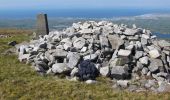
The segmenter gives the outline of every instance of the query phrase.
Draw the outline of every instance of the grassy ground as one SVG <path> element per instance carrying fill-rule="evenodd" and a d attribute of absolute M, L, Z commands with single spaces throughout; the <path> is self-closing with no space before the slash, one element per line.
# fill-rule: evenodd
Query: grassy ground
<path fill-rule="evenodd" d="M 98 78 L 99 82 L 96 84 L 89 85 L 81 82 L 71 82 L 64 79 L 59 79 L 55 77 L 49 76 L 43 76 L 43 77 L 39 75 L 28 65 L 21 63 L 18 61 L 16 56 L 14 55 L 4 55 L 0 54 L 0 100 L 19 100 L 17 99 L 24 100 L 72 100 L 70 99 L 77 100 L 81 100 L 85 99 L 88 100 L 104 100 L 102 99 L 109 100 L 114 100 L 112 99 L 121 100 L 152 100 L 170 100 L 170 96 L 167 92 L 167 94 L 157 94 L 145 92 L 139 93 L 134 93 L 123 91 L 114 90 L 111 88 L 112 84 L 110 80 L 111 79 L 102 78 Z M 23 32 L 19 33 L 21 34 L 13 34 L 13 37 L 0 39 L 0 52 L 2 52 L 11 47 L 7 46 L 8 41 L 16 40 L 17 42 L 21 42 L 25 40 L 28 40 L 29 38 L 28 34 L 23 34 Z M 30 32 L 25 32 L 28 33 Z"/>

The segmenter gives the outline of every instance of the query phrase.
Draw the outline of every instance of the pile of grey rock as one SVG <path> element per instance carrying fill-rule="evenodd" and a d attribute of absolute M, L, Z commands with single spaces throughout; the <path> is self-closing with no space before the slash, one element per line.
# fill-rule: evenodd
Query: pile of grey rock
<path fill-rule="evenodd" d="M 0 34 L 0 38 L 7 38 L 12 36 L 8 35 Z"/>
<path fill-rule="evenodd" d="M 123 24 L 120 25 L 114 24 L 110 22 L 104 21 L 97 22 L 93 21 L 89 21 L 85 22 L 81 22 L 75 23 L 70 27 L 62 31 L 51 31 L 48 35 L 42 36 L 37 40 L 31 40 L 29 45 L 21 45 L 18 49 L 18 59 L 22 62 L 31 63 L 34 69 L 38 72 L 48 74 L 63 74 L 70 77 L 73 79 L 77 78 L 77 73 L 79 73 L 80 62 L 86 60 L 90 60 L 95 66 L 98 70 L 101 76 L 108 77 L 116 81 L 114 81 L 117 85 L 113 87 L 118 87 L 125 88 L 132 91 L 152 90 L 161 92 L 166 91 L 170 78 L 169 72 L 170 70 L 170 43 L 164 40 L 157 40 L 155 35 L 152 34 L 150 30 L 135 27 L 137 26 L 133 24 L 131 28 Z M 89 82 L 94 82 L 93 80 Z"/>

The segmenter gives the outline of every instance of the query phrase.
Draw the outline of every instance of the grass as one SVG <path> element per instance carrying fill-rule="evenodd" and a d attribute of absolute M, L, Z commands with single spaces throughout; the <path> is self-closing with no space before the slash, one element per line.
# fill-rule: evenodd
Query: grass
<path fill-rule="evenodd" d="M 26 41 L 30 39 L 31 38 L 29 38 L 32 32 L 31 30 L 26 30 L 12 29 L 0 29 L 0 34 L 7 35 L 11 36 L 12 37 L 4 38 L 0 38 L 0 53 L 1 53 L 5 50 L 10 48 L 10 46 L 6 45 L 9 43 L 7 42 L 13 41 L 17 41 L 19 43 L 23 41 Z"/>
<path fill-rule="evenodd" d="M 30 66 L 19 62 L 16 56 L 14 55 L 0 55 L 0 100 L 84 100 L 82 99 L 91 100 L 104 100 L 102 99 L 109 100 L 157 100 L 170 100 L 170 96 L 168 93 L 162 94 L 157 94 L 146 92 L 138 93 L 134 93 L 125 91 L 121 91 L 115 90 L 111 88 L 112 84 L 110 79 L 100 77 L 96 80 L 100 81 L 96 84 L 89 85 L 82 82 L 71 82 L 67 80 L 63 79 L 59 79 L 55 77 L 51 76 L 41 76 L 36 73 Z M 0 39 L 0 51 L 2 52 L 7 49 L 11 47 L 7 46 L 8 41 L 15 40 L 19 42 L 21 42 L 29 39 L 27 34 L 26 34 L 20 33 L 22 34 L 17 34 L 13 37 L 4 39 Z"/>

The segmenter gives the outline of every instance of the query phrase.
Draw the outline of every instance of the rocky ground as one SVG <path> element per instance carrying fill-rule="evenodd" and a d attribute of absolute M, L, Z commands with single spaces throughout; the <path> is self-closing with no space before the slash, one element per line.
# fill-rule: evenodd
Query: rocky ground
<path fill-rule="evenodd" d="M 126 89 L 130 91 L 136 91 L 138 92 L 143 91 L 166 92 L 170 91 L 169 81 L 170 77 L 169 72 L 170 56 L 170 43 L 164 40 L 157 40 L 155 35 L 152 35 L 151 31 L 146 29 L 138 28 L 133 24 L 131 28 L 123 24 L 119 25 L 104 21 L 98 22 L 90 21 L 82 23 L 81 22 L 75 23 L 70 27 L 62 31 L 51 31 L 48 35 L 42 36 L 37 40 L 31 40 L 29 44 L 16 46 L 18 49 L 18 58 L 21 62 L 25 62 L 32 65 L 35 70 L 43 75 L 49 74 L 56 75 L 64 75 L 67 79 L 76 81 L 78 80 L 82 81 L 86 81 L 86 83 L 96 83 L 95 79 L 99 76 L 110 77 L 113 81 L 113 87 L 119 89 Z"/>

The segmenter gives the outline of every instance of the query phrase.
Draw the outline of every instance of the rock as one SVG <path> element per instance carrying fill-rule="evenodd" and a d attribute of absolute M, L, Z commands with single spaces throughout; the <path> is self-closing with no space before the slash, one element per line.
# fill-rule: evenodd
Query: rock
<path fill-rule="evenodd" d="M 78 49 L 82 49 L 84 47 L 85 43 L 85 39 L 81 37 L 79 38 L 77 38 L 73 43 L 74 47 Z"/>
<path fill-rule="evenodd" d="M 145 38 L 141 38 L 141 44 L 143 45 L 147 45 L 148 44 L 148 40 Z"/>
<path fill-rule="evenodd" d="M 134 45 L 130 45 L 126 47 L 124 47 L 126 48 L 124 49 L 131 50 L 134 48 Z"/>
<path fill-rule="evenodd" d="M 136 85 L 129 85 L 128 90 L 128 91 L 133 92 L 135 92 L 138 88 L 138 86 Z"/>
<path fill-rule="evenodd" d="M 159 67 L 163 67 L 163 64 L 161 60 L 159 59 L 150 59 L 150 63 L 149 67 L 148 67 L 151 72 L 155 72 L 155 71 L 159 70 Z"/>
<path fill-rule="evenodd" d="M 67 65 L 66 63 L 57 63 L 53 65 L 52 68 L 52 72 L 55 73 L 60 73 L 58 74 L 64 73 L 70 71 L 70 69 Z"/>
<path fill-rule="evenodd" d="M 64 47 L 65 50 L 67 50 L 72 47 L 72 43 L 70 39 L 68 39 L 64 41 L 62 40 L 64 43 L 63 47 Z"/>
<path fill-rule="evenodd" d="M 113 27 L 108 26 L 104 26 L 103 25 L 102 30 L 103 35 L 108 35 L 113 33 L 114 31 Z"/>
<path fill-rule="evenodd" d="M 136 59 L 138 59 L 142 57 L 144 52 L 142 51 L 136 51 L 135 56 Z"/>
<path fill-rule="evenodd" d="M 86 22 L 82 24 L 84 25 L 81 26 L 82 29 L 87 29 L 91 27 L 91 24 L 90 24 Z"/>
<path fill-rule="evenodd" d="M 133 29 L 136 29 L 137 28 L 135 24 L 132 25 Z"/>
<path fill-rule="evenodd" d="M 71 52 L 67 55 L 69 56 L 68 59 L 69 59 L 68 63 L 68 67 L 72 69 L 77 66 L 78 63 L 80 59 L 80 55 L 77 53 Z"/>
<path fill-rule="evenodd" d="M 152 80 L 148 80 L 146 84 L 145 85 L 146 88 L 150 88 L 156 85 L 156 82 L 153 78 Z"/>
<path fill-rule="evenodd" d="M 87 51 L 87 47 L 83 47 L 81 50 L 82 54 L 83 53 Z"/>
<path fill-rule="evenodd" d="M 129 84 L 129 81 L 125 80 L 118 80 L 117 83 L 117 85 L 123 88 L 127 88 Z"/>
<path fill-rule="evenodd" d="M 143 33 L 141 37 L 147 39 L 151 38 L 150 37 L 149 35 L 144 34 Z"/>
<path fill-rule="evenodd" d="M 35 66 L 31 66 L 36 70 L 34 71 L 41 72 L 45 72 L 44 68 L 42 66 L 37 65 Z"/>
<path fill-rule="evenodd" d="M 117 49 L 118 47 L 124 43 L 124 41 L 120 38 L 118 36 L 112 35 L 108 35 L 108 39 L 110 43 L 113 50 Z"/>
<path fill-rule="evenodd" d="M 118 66 L 122 66 L 128 63 L 130 62 L 128 61 L 130 61 L 128 57 L 118 57 L 120 58 L 115 58 L 115 59 L 110 61 L 110 67 Z"/>
<path fill-rule="evenodd" d="M 78 23 L 73 23 L 72 26 L 73 28 L 78 29 L 80 28 L 80 24 Z"/>
<path fill-rule="evenodd" d="M 55 49 L 55 51 L 53 51 L 52 56 L 56 57 L 59 58 L 57 57 L 65 58 L 66 58 L 66 57 L 68 53 L 65 51 L 61 49 Z"/>
<path fill-rule="evenodd" d="M 40 48 L 46 49 L 47 47 L 47 43 L 45 41 L 44 43 L 40 43 L 39 45 L 39 49 Z"/>
<path fill-rule="evenodd" d="M 70 81 L 74 81 L 74 82 L 78 81 L 78 78 L 76 77 L 70 77 L 66 76 L 66 79 Z"/>
<path fill-rule="evenodd" d="M 100 40 L 101 48 L 109 47 L 108 40 L 106 37 L 102 36 L 100 36 Z"/>
<path fill-rule="evenodd" d="M 153 46 L 148 46 L 146 47 L 150 50 L 154 50 L 156 48 Z"/>
<path fill-rule="evenodd" d="M 140 58 L 139 60 L 142 64 L 147 65 L 148 65 L 149 59 L 146 55 L 145 57 Z"/>
<path fill-rule="evenodd" d="M 71 71 L 70 76 L 72 77 L 77 76 L 78 72 L 78 68 L 74 67 L 75 68 Z"/>
<path fill-rule="evenodd" d="M 93 80 L 88 80 L 84 83 L 90 84 L 94 84 L 98 82 L 94 80 Z"/>
<path fill-rule="evenodd" d="M 19 57 L 18 58 L 20 62 L 21 62 L 29 60 L 30 54 L 19 54 Z"/>
<path fill-rule="evenodd" d="M 131 53 L 131 51 L 130 50 L 126 50 L 120 49 L 118 52 L 118 56 L 125 56 L 126 57 L 130 55 Z"/>
<path fill-rule="evenodd" d="M 44 70 L 48 70 L 48 66 L 46 62 L 42 61 L 40 61 L 36 60 L 35 62 L 36 66 L 41 66 Z"/>
<path fill-rule="evenodd" d="M 55 45 L 48 43 L 47 45 L 47 49 L 56 49 Z"/>
<path fill-rule="evenodd" d="M 67 50 L 72 47 L 72 43 L 70 42 L 68 42 L 63 45 L 63 46 L 65 50 Z"/>
<path fill-rule="evenodd" d="M 136 41 L 136 42 L 135 46 L 137 50 L 141 50 L 142 49 L 142 45 L 140 41 Z"/>
<path fill-rule="evenodd" d="M 149 70 L 147 69 L 149 68 L 144 67 L 142 70 L 142 74 L 145 75 L 147 74 Z"/>
<path fill-rule="evenodd" d="M 167 54 L 165 55 L 170 55 L 170 51 L 167 50 L 163 50 L 163 53 Z"/>
<path fill-rule="evenodd" d="M 150 51 L 149 50 L 149 54 L 151 58 L 158 58 L 160 55 L 159 51 L 155 49 Z"/>
<path fill-rule="evenodd" d="M 121 79 L 125 79 L 129 78 L 129 75 L 127 66 L 114 66 L 111 70 L 111 77 L 115 79 L 119 79 L 117 80 Z"/>
<path fill-rule="evenodd" d="M 97 59 L 98 56 L 95 54 L 89 54 L 91 55 L 84 56 L 83 59 L 86 60 L 93 60 Z"/>
<path fill-rule="evenodd" d="M 156 74 L 158 75 L 156 76 L 161 77 L 168 77 L 168 74 L 164 72 L 160 72 Z"/>
<path fill-rule="evenodd" d="M 100 70 L 100 74 L 103 76 L 109 76 L 110 71 L 108 66 L 104 67 L 101 67 Z"/>
<path fill-rule="evenodd" d="M 133 36 L 128 36 L 128 39 L 131 41 L 138 41 L 139 40 L 139 36 L 137 35 Z"/>
<path fill-rule="evenodd" d="M 52 74 L 52 69 L 51 68 L 45 73 L 48 75 Z"/>
<path fill-rule="evenodd" d="M 27 51 L 24 49 L 28 47 L 24 45 L 21 45 L 18 50 L 19 52 L 19 54 L 25 54 L 26 52 Z"/>
<path fill-rule="evenodd" d="M 18 43 L 16 41 L 12 41 L 7 43 L 9 44 L 7 45 L 12 46 L 14 46 Z"/>
<path fill-rule="evenodd" d="M 135 29 L 132 29 L 126 28 L 125 32 L 123 33 L 128 36 L 133 36 L 137 33 L 139 32 Z"/>
<path fill-rule="evenodd" d="M 168 83 L 164 82 L 159 82 L 159 88 L 158 86 L 157 90 L 159 93 L 165 92 L 163 93 L 167 92 L 170 92 L 170 85 Z"/>
<path fill-rule="evenodd" d="M 160 40 L 159 42 L 158 40 L 158 45 L 161 47 L 170 47 L 170 43 L 164 40 Z"/>
<path fill-rule="evenodd" d="M 139 70 L 142 70 L 143 68 L 143 66 L 141 62 L 137 61 L 137 66 Z"/>
<path fill-rule="evenodd" d="M 83 29 L 79 31 L 81 34 L 92 34 L 93 32 L 93 30 L 91 29 Z"/>

